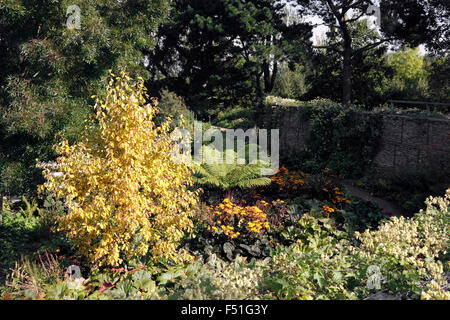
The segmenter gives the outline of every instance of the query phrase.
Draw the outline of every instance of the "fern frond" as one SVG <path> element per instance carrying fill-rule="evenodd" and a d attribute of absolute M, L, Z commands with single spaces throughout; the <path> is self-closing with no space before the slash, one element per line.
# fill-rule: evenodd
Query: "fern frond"
<path fill-rule="evenodd" d="M 237 185 L 238 187 L 243 188 L 250 188 L 255 187 L 268 185 L 271 183 L 271 179 L 266 177 L 258 177 L 260 178 L 249 179 L 240 181 Z"/>

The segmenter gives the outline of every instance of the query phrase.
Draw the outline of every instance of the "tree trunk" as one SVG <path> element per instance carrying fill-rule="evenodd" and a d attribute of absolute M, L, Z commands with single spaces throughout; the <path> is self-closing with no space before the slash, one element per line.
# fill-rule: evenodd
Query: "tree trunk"
<path fill-rule="evenodd" d="M 263 63 L 264 83 L 264 93 L 268 94 L 271 93 L 274 87 L 275 82 L 278 70 L 278 63 L 274 61 L 272 72 L 271 74 L 270 69 L 270 64 L 267 60 Z"/>
<path fill-rule="evenodd" d="M 351 104 L 352 100 L 352 53 L 351 40 L 348 44 L 346 40 L 345 42 L 343 62 L 343 104 L 347 106 Z"/>

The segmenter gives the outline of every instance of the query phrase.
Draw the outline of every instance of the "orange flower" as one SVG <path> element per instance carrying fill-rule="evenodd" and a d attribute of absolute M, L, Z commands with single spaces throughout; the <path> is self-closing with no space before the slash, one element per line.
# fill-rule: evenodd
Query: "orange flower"
<path fill-rule="evenodd" d="M 335 212 L 335 209 L 332 208 L 328 206 L 324 206 L 322 207 L 324 211 L 324 212 L 328 214 L 331 213 Z"/>
<path fill-rule="evenodd" d="M 211 227 L 208 228 L 209 231 L 214 230 L 215 233 L 226 235 L 229 239 L 234 239 L 242 234 L 243 237 L 248 236 L 253 233 L 256 234 L 271 230 L 268 222 L 266 213 L 256 206 L 240 206 L 231 202 L 229 199 L 225 199 L 222 203 L 214 207 L 210 207 L 209 211 L 214 213 L 214 221 Z M 268 206 L 269 204 L 263 200 L 260 203 L 264 206 Z"/>

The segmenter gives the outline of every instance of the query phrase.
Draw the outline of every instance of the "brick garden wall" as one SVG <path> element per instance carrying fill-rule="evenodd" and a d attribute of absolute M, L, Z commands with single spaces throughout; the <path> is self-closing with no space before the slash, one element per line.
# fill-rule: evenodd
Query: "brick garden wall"
<path fill-rule="evenodd" d="M 417 118 L 399 115 L 382 115 L 381 141 L 379 151 L 373 160 L 372 167 L 378 171 L 387 172 L 394 170 L 416 170 L 424 172 L 432 172 L 442 174 L 445 181 L 450 180 L 450 120 L 430 118 Z M 290 107 L 283 112 L 279 121 L 280 137 L 280 152 L 282 156 L 285 152 L 294 153 L 304 150 L 308 137 L 309 123 L 301 117 L 301 107 Z M 354 113 L 352 121 L 359 122 L 365 117 L 372 117 L 371 113 L 367 112 Z"/>

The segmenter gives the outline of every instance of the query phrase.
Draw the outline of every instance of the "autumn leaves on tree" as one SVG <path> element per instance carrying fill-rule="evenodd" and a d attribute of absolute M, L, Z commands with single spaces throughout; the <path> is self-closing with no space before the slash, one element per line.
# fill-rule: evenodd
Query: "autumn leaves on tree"
<path fill-rule="evenodd" d="M 48 170 L 45 173 L 47 181 L 41 188 L 63 197 L 69 210 L 67 215 L 60 218 L 59 230 L 67 232 L 81 253 L 97 266 L 108 265 L 118 265 L 131 259 L 149 253 L 156 259 L 163 256 L 178 261 L 188 258 L 187 254 L 177 251 L 178 243 L 186 231 L 190 231 L 192 227 L 191 217 L 197 201 L 197 194 L 187 189 L 193 183 L 188 165 L 170 160 L 174 145 L 169 133 L 169 120 L 157 127 L 152 120 L 157 112 L 157 100 L 147 104 L 148 98 L 141 78 L 135 82 L 124 71 L 119 76 L 111 75 L 107 90 L 107 96 L 103 101 L 97 98 L 96 109 L 96 119 L 99 128 L 96 135 L 88 134 L 81 142 L 71 145 L 64 138 L 56 147 L 56 151 L 60 156 L 57 161 L 63 176 L 57 177 Z"/>

